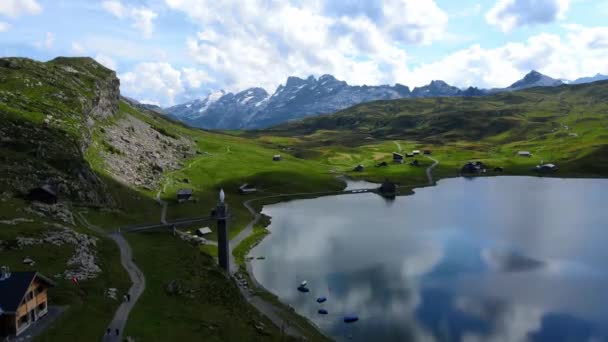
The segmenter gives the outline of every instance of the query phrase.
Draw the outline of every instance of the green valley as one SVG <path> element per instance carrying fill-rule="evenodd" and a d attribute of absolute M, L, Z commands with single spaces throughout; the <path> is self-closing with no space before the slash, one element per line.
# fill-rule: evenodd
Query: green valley
<path fill-rule="evenodd" d="M 258 131 L 209 131 L 191 128 L 151 110 L 145 109 L 120 96 L 117 74 L 88 58 L 58 58 L 44 63 L 22 58 L 1 58 L 0 63 L 0 260 L 13 270 L 36 270 L 58 281 L 50 293 L 51 305 L 63 306 L 65 311 L 38 340 L 100 340 L 130 285 L 129 275 L 120 265 L 119 247 L 104 233 L 113 233 L 123 226 L 161 222 L 162 203 L 167 203 L 166 221 L 209 215 L 217 203 L 219 190 L 224 189 L 230 213 L 230 238 L 237 236 L 253 218 L 243 202 L 254 199 L 256 210 L 266 203 L 344 191 L 343 177 L 380 182 L 388 179 L 399 184 L 407 195 L 413 187 L 428 186 L 426 170 L 433 162 L 421 153 L 398 164 L 392 161 L 393 152 L 429 151 L 440 164 L 432 171 L 435 179 L 460 176 L 461 167 L 468 161 L 480 161 L 488 166 L 488 172 L 479 175 L 540 175 L 532 169 L 542 163 L 555 163 L 560 170 L 541 176 L 570 177 L 608 177 L 608 82 L 527 90 L 482 97 L 446 97 L 367 102 L 333 114 L 305 119 Z M 310 340 L 326 339 L 314 326 L 285 307 L 262 289 L 251 290 L 276 309 L 285 322 L 295 322 L 297 336 L 289 336 L 245 299 L 234 278 L 224 273 L 216 264 L 215 245 L 197 246 L 161 230 L 142 233 L 123 233 L 133 251 L 133 259 L 145 276 L 146 288 L 130 314 L 123 336 L 145 341 L 193 340 L 218 341 L 282 341 L 304 337 Z M 43 240 L 55 231 L 67 231 L 96 238 L 90 252 L 98 271 L 87 270 L 90 265 L 81 260 L 68 264 L 78 246 L 68 243 L 50 245 Z M 56 190 L 59 204 L 34 204 L 26 198 L 30 189 L 50 184 Z M 266 219 L 234 251 L 241 265 L 250 246 L 266 235 Z M 193 197 L 183 203 L 177 200 L 178 189 L 192 189 Z M 117 288 L 118 300 L 107 297 L 108 288 Z M 76 268 L 77 285 L 65 272 Z M 258 191 L 241 194 L 243 183 Z M 202 224 L 178 228 L 192 232 Z M 35 260 L 34 267 L 23 263 L 25 257 Z M 531 157 L 517 156 L 518 151 L 530 151 Z M 206 238 L 216 240 L 215 227 L 209 224 L 213 232 Z M 361 172 L 352 171 L 358 164 L 365 166 Z M 37 240 L 27 245 L 25 238 Z M 416 158 L 417 167 L 408 163 Z"/>

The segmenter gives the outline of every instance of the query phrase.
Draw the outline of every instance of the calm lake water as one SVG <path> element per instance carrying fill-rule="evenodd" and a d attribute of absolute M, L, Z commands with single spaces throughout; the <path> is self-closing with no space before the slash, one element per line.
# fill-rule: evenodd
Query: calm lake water
<path fill-rule="evenodd" d="M 337 340 L 371 341 L 608 341 L 608 180 L 556 179 L 525 177 L 468 178 L 441 180 L 438 186 L 415 190 L 417 194 L 388 201 L 374 194 L 353 194 L 294 201 L 267 206 L 262 212 L 272 217 L 271 234 L 251 252 L 251 256 L 266 256 L 265 260 L 253 260 L 253 272 L 258 281 Z M 299 293 L 296 288 L 303 279 L 308 281 L 309 293 Z M 360 321 L 345 325 L 343 316 L 357 314 Z M 318 296 L 326 296 L 328 300 L 322 304 L 315 303 Z M 319 308 L 327 309 L 328 315 L 316 314 Z"/>

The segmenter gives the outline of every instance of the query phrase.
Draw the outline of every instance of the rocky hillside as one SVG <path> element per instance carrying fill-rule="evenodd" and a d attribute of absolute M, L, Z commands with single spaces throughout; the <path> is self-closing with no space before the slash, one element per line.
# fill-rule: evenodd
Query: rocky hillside
<path fill-rule="evenodd" d="M 196 100 L 165 109 L 166 113 L 193 126 L 211 129 L 240 129 L 263 128 L 305 117 L 331 113 L 362 103 L 381 100 L 408 98 L 445 97 L 462 97 L 481 96 L 504 92 L 508 92 L 536 87 L 553 87 L 563 84 L 562 81 L 551 78 L 536 71 L 532 71 L 507 88 L 483 89 L 472 87 L 460 89 L 440 80 L 434 80 L 430 84 L 412 89 L 400 84 L 375 86 L 352 86 L 329 75 L 324 75 L 317 79 L 311 76 L 306 79 L 295 77 L 289 77 L 284 85 L 280 85 L 272 95 L 260 88 L 251 88 L 236 94 L 222 92 L 216 92 L 203 99 Z M 586 79 L 590 82 L 601 79 L 597 77 Z M 578 83 L 585 83 L 583 79 Z"/>
<path fill-rule="evenodd" d="M 122 100 L 119 91 L 119 81 L 115 73 L 89 58 L 60 58 L 43 63 L 23 58 L 0 58 L 0 192 L 5 196 L 24 196 L 32 188 L 48 184 L 57 192 L 60 200 L 98 206 L 111 206 L 114 202 L 106 187 L 106 179 L 114 178 L 129 185 L 151 187 L 156 185 L 164 170 L 178 167 L 181 158 L 194 154 L 193 143 L 187 139 L 171 134 L 163 125 L 166 120 L 154 112 L 135 107 Z"/>

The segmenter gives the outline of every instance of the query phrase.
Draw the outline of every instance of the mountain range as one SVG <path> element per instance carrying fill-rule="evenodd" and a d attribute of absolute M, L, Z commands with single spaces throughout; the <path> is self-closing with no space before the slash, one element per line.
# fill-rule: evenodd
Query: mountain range
<path fill-rule="evenodd" d="M 459 96 L 463 97 L 478 96 L 521 90 L 534 87 L 553 87 L 565 84 L 578 84 L 608 79 L 608 76 L 598 75 L 569 82 L 552 78 L 533 70 L 527 74 L 520 80 L 505 88 L 482 89 L 475 87 L 464 89 L 452 86 L 441 80 L 432 80 L 430 84 L 412 89 L 402 84 L 371 86 L 352 86 L 329 75 L 323 75 L 317 79 L 311 75 L 305 79 L 292 76 L 288 78 L 284 85 L 280 85 L 272 95 L 262 88 L 250 88 L 237 93 L 221 91 L 211 93 L 207 97 L 163 109 L 165 114 L 195 127 L 210 129 L 252 129 L 263 128 L 306 117 L 323 114 L 333 113 L 357 104 L 374 101 L 407 98 L 440 97 Z"/>

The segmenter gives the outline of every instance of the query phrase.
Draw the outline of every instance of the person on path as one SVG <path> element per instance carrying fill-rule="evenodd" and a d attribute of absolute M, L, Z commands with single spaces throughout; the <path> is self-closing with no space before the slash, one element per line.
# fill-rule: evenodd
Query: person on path
<path fill-rule="evenodd" d="M 107 328 L 106 333 L 106 335 L 110 335 L 111 331 L 111 329 L 109 328 Z"/>
<path fill-rule="evenodd" d="M 119 334 L 119 329 L 117 329 L 119 328 L 115 329 L 115 333 L 117 337 Z"/>
<path fill-rule="evenodd" d="M 127 302 L 127 295 L 123 295 L 123 302 Z"/>
<path fill-rule="evenodd" d="M 127 298 L 127 302 L 130 302 L 131 296 L 129 293 L 126 294 Z"/>

